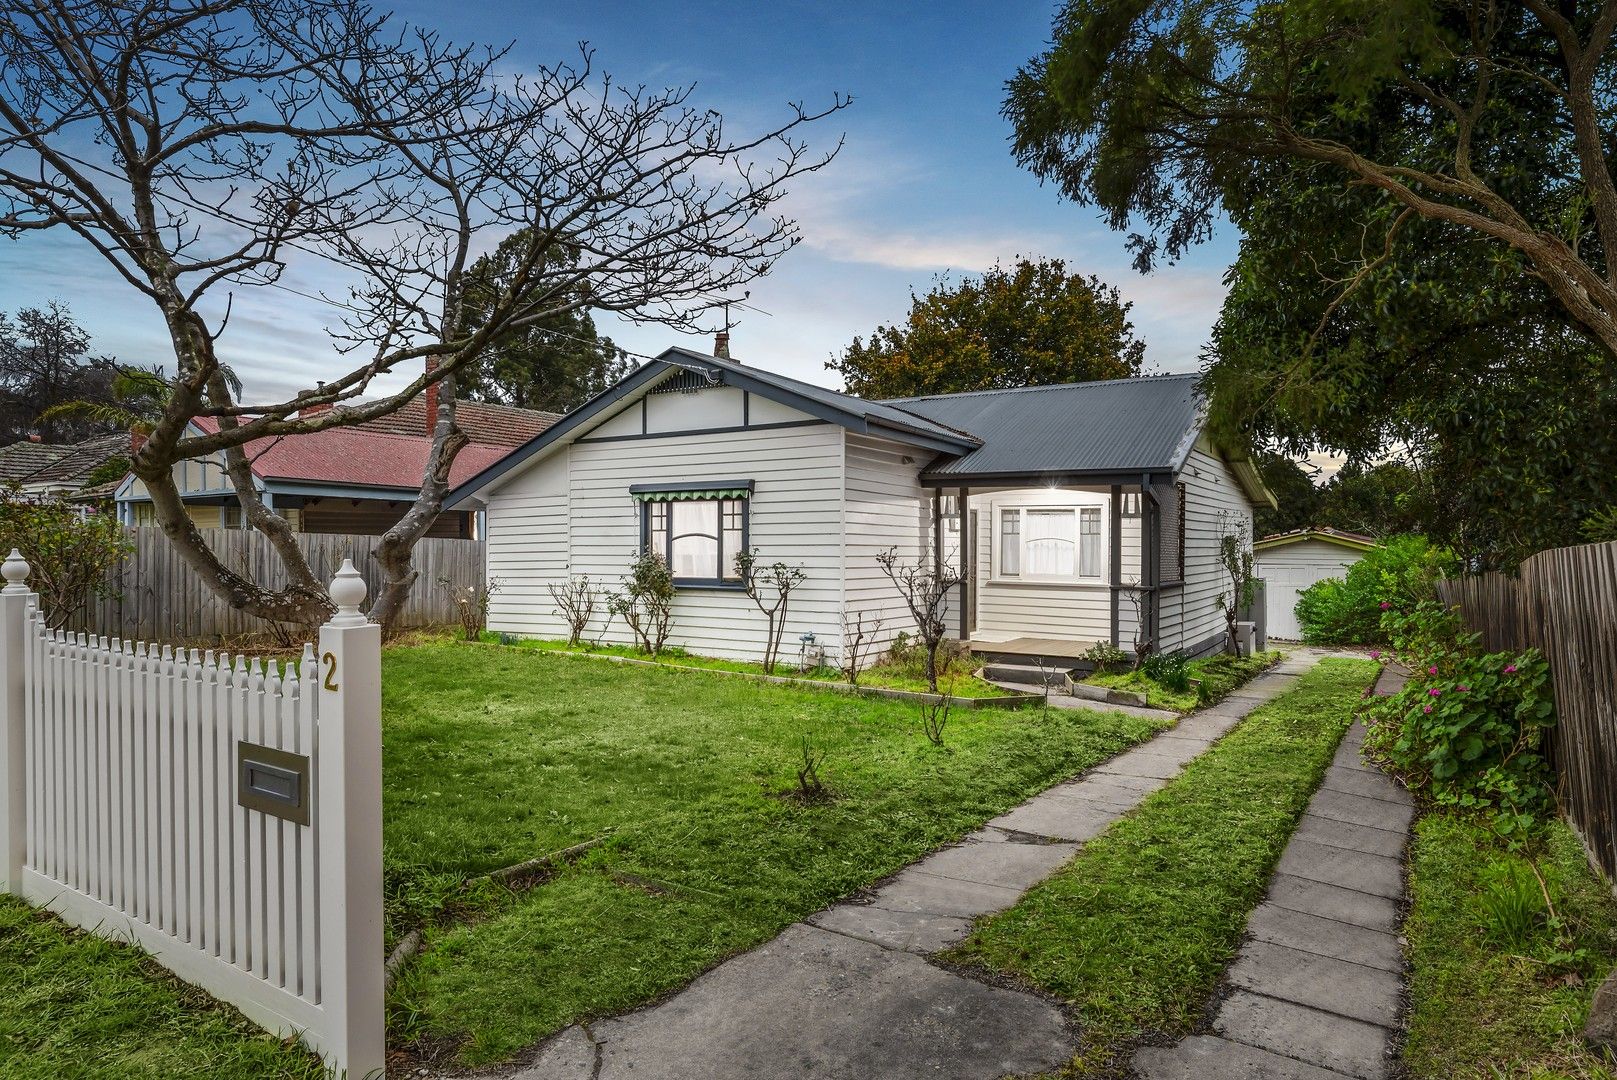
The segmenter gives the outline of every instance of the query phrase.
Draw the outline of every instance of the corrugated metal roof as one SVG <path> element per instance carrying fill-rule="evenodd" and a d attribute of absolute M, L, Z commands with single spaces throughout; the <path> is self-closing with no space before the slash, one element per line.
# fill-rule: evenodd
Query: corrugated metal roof
<path fill-rule="evenodd" d="M 1126 474 L 1172 470 L 1179 465 L 1198 426 L 1201 402 L 1195 373 L 889 400 L 883 404 L 974 435 L 983 443 L 980 448 L 934 464 L 925 474 L 930 477 L 976 477 L 1061 474 Z"/>

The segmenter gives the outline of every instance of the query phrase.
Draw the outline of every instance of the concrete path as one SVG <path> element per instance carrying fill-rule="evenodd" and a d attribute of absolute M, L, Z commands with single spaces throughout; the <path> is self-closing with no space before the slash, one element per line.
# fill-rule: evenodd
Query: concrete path
<path fill-rule="evenodd" d="M 973 919 L 1011 907 L 1024 892 L 1070 859 L 1080 846 L 1164 785 L 1253 709 L 1288 689 L 1323 653 L 1306 649 L 1244 686 L 1218 705 L 1183 719 L 1176 727 L 1096 767 L 1077 780 L 1057 785 L 990 822 L 960 843 L 921 859 L 868 894 L 817 913 L 767 944 L 719 965 L 667 1000 L 620 1017 L 571 1027 L 540 1048 L 537 1058 L 514 1074 L 522 1080 L 726 1080 L 811 1077 L 832 1080 L 990 1079 L 1048 1071 L 1068 1062 L 1077 1048 L 1060 1009 L 1042 997 L 980 983 L 936 967 L 925 957 L 966 937 Z"/>
<path fill-rule="evenodd" d="M 1363 765 L 1359 754 L 1366 729 L 1356 724 L 1347 734 L 1278 865 L 1267 896 L 1248 919 L 1248 939 L 1226 975 L 1230 992 L 1213 1021 L 1213 1034 L 1192 1036 L 1170 1048 L 1142 1048 L 1133 1061 L 1141 1080 L 1190 1080 L 1214 1076 L 1250 1080 L 1382 1080 L 1393 1075 L 1393 1036 L 1399 1021 L 1403 959 L 1398 933 L 1403 892 L 1402 855 L 1414 811 L 1409 793 L 1384 775 Z"/>

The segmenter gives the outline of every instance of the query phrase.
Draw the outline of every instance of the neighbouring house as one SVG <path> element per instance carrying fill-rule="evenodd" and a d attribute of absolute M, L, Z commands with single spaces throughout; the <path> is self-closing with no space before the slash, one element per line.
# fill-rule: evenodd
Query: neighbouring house
<path fill-rule="evenodd" d="M 800 564 L 808 576 L 791 601 L 785 639 L 790 655 L 804 634 L 836 657 L 845 623 L 882 621 L 881 640 L 914 626 L 901 597 L 877 564 L 877 555 L 893 547 L 906 559 L 938 559 L 967 570 L 950 601 L 949 624 L 976 652 L 992 656 L 1072 660 L 1098 640 L 1131 649 L 1142 630 L 1155 649 L 1200 654 L 1220 649 L 1225 637 L 1216 599 L 1225 584 L 1217 555 L 1222 531 L 1250 525 L 1253 503 L 1272 499 L 1245 455 L 1215 445 L 1205 430 L 1205 411 L 1193 374 L 869 402 L 717 356 L 671 348 L 454 491 L 448 505 L 487 513 L 487 576 L 500 584 L 488 612 L 490 629 L 549 638 L 567 634 L 550 589 L 578 576 L 614 589 L 637 552 L 653 551 L 667 559 L 677 584 L 672 643 L 702 654 L 757 658 L 765 626 L 732 562 L 738 549 L 754 549 L 760 562 Z M 630 640 L 620 620 L 604 628 L 605 641 Z"/>
<path fill-rule="evenodd" d="M 387 416 L 358 425 L 248 442 L 246 450 L 255 485 L 267 507 L 288 520 L 298 532 L 378 536 L 396 523 L 411 506 L 421 485 L 436 417 L 430 389 L 426 400 L 419 399 Z M 556 422 L 560 415 L 486 403 L 457 401 L 457 420 L 471 442 L 459 452 L 450 473 L 455 485 L 496 464 Z M 249 528 L 224 467 L 223 453 L 205 459 L 185 460 L 174 465 L 174 477 L 191 518 L 199 528 Z M 128 525 L 154 525 L 154 509 L 144 483 L 130 474 L 116 489 L 119 519 Z M 477 514 L 471 510 L 445 511 L 436 519 L 426 536 L 449 538 L 474 538 L 480 535 Z M 196 434 L 217 430 L 213 418 L 196 418 L 187 431 Z"/>
<path fill-rule="evenodd" d="M 1306 528 L 1267 536 L 1254 542 L 1254 575 L 1265 582 L 1267 632 L 1270 637 L 1288 640 L 1300 640 L 1302 635 L 1295 609 L 1301 592 L 1322 579 L 1343 577 L 1349 567 L 1378 545 L 1375 538 L 1329 528 Z"/>
<path fill-rule="evenodd" d="M 123 475 L 120 465 L 125 464 L 130 451 L 130 435 L 116 433 L 90 438 L 73 444 L 51 444 L 31 439 L 0 448 L 0 485 L 12 486 L 27 498 L 58 498 L 81 504 L 89 508 L 109 505 Z"/>

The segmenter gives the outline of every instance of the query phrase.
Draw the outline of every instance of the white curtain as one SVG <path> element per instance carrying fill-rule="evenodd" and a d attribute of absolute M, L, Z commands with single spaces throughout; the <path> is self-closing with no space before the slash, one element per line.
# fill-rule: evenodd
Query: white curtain
<path fill-rule="evenodd" d="M 1074 512 L 1068 509 L 1054 510 L 1028 509 L 1024 515 L 1024 548 L 1026 555 L 1024 571 L 1027 575 L 1059 577 L 1074 575 L 1076 551 L 1076 521 Z"/>

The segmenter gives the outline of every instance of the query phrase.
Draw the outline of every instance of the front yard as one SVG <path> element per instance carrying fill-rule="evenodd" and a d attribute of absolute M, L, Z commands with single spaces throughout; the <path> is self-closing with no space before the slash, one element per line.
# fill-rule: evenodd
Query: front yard
<path fill-rule="evenodd" d="M 385 805 L 391 941 L 413 926 L 426 927 L 426 951 L 401 976 L 391 1005 L 392 1045 L 470 1063 L 500 1060 L 577 1019 L 623 1010 L 679 986 L 726 956 L 765 941 L 786 925 L 886 875 L 1051 784 L 1155 732 L 1156 723 L 1112 713 L 1059 710 L 959 710 L 949 719 L 941 749 L 924 739 L 914 705 L 525 650 L 432 643 L 385 654 Z M 465 878 L 598 838 L 602 844 L 523 889 L 457 887 Z M 818 803 L 793 798 L 804 737 L 825 758 L 819 770 L 831 795 Z"/>

